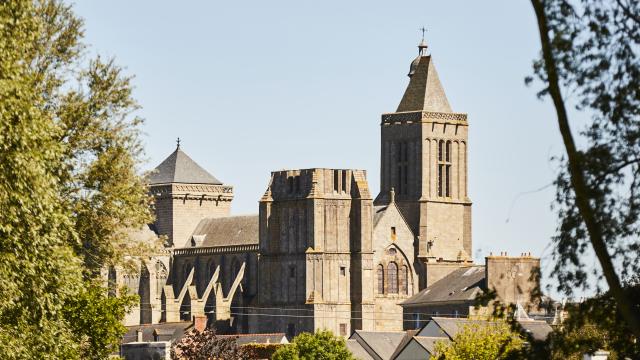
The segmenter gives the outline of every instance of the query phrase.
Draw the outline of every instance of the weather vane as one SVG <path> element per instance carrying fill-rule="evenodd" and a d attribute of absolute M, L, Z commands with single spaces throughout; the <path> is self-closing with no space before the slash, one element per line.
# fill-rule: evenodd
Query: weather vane
<path fill-rule="evenodd" d="M 177 144 L 177 149 L 181 148 L 180 147 L 180 143 L 181 141 L 179 137 L 178 137 L 176 142 Z"/>

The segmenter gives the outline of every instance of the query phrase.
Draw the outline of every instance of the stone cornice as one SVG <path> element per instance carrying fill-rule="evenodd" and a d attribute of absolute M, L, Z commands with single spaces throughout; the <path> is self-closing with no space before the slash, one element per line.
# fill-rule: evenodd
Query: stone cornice
<path fill-rule="evenodd" d="M 180 248 L 173 251 L 175 256 L 202 255 L 220 254 L 231 253 L 237 253 L 258 252 L 259 248 L 258 244 L 248 244 L 246 245 L 234 245 L 211 247 Z"/>
<path fill-rule="evenodd" d="M 418 111 L 416 112 L 408 112 L 390 113 L 382 114 L 381 119 L 382 125 L 401 124 L 426 123 L 432 122 L 439 123 L 455 123 L 463 125 L 467 125 L 467 114 L 461 113 L 448 113 L 434 112 Z"/>
<path fill-rule="evenodd" d="M 219 201 L 231 201 L 233 198 L 233 187 L 225 185 L 193 184 L 184 184 L 170 183 L 172 184 L 153 185 L 150 190 L 153 196 L 159 199 L 163 199 L 168 198 L 186 200 Z"/>

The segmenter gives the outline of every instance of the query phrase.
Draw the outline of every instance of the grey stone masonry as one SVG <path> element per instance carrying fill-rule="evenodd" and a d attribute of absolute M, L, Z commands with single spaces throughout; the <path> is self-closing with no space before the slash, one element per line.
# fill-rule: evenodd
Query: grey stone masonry
<path fill-rule="evenodd" d="M 283 312 L 293 314 L 291 309 L 306 309 L 306 313 L 313 317 L 271 317 L 260 321 L 260 332 L 284 331 L 290 334 L 327 328 L 338 334 L 349 335 L 353 328 L 373 328 L 372 260 L 372 202 L 364 171 L 345 169 L 306 169 L 273 172 L 268 189 L 260 202 L 260 237 L 259 282 L 268 285 L 260 287 L 259 302 L 262 309 L 277 307 L 284 308 Z"/>

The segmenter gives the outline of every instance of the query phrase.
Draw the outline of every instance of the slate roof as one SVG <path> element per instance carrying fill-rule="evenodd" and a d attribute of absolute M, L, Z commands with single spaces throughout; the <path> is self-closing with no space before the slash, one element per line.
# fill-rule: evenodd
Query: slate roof
<path fill-rule="evenodd" d="M 430 337 L 416 336 L 412 338 L 417 342 L 423 347 L 431 354 L 433 355 L 436 342 L 449 342 L 450 340 L 446 338 L 434 337 Z"/>
<path fill-rule="evenodd" d="M 236 344 L 241 345 L 250 344 L 285 344 L 289 343 L 284 333 L 261 333 L 257 334 L 245 334 L 223 335 L 217 335 L 223 338 L 228 337 L 236 338 L 235 339 Z"/>
<path fill-rule="evenodd" d="M 137 342 L 137 330 L 142 328 L 143 334 L 143 342 L 154 342 L 154 330 L 159 334 L 159 341 L 174 341 L 183 337 L 186 332 L 188 332 L 193 325 L 189 320 L 185 322 L 150 324 L 130 326 L 127 327 L 127 331 L 122 339 L 122 343 Z"/>
<path fill-rule="evenodd" d="M 176 150 L 154 169 L 152 173 L 148 177 L 149 184 L 181 183 L 196 184 L 207 184 L 222 185 L 222 182 L 216 178 L 200 166 L 178 147 Z"/>
<path fill-rule="evenodd" d="M 467 325 L 474 324 L 482 325 L 484 324 L 493 323 L 485 320 L 472 320 L 460 318 L 455 318 L 433 317 L 432 319 L 445 334 L 450 338 L 452 338 Z M 535 340 L 545 340 L 549 333 L 553 331 L 550 325 L 544 321 L 538 320 L 527 320 L 523 321 L 518 321 L 525 331 L 529 332 Z"/>
<path fill-rule="evenodd" d="M 407 345 L 419 331 L 419 329 L 414 329 L 410 330 L 406 330 L 405 335 L 400 343 L 390 358 L 390 359 L 394 359 Z"/>
<path fill-rule="evenodd" d="M 418 61 L 414 72 L 411 76 L 409 84 L 397 109 L 396 112 L 413 111 L 422 111 L 450 113 L 452 111 L 443 88 L 441 84 L 431 56 L 422 56 L 413 61 Z"/>
<path fill-rule="evenodd" d="M 197 239 L 195 246 L 202 247 L 210 247 L 234 245 L 241 245 L 258 244 L 259 238 L 259 215 L 250 215 L 248 216 L 238 216 L 215 218 L 207 218 L 200 221 L 192 234 L 192 239 Z"/>
<path fill-rule="evenodd" d="M 348 349 L 356 359 L 361 360 L 374 360 L 374 358 L 369 354 L 367 352 L 362 346 L 362 345 L 355 340 L 351 339 L 350 339 L 346 341 L 346 345 Z"/>
<path fill-rule="evenodd" d="M 533 320 L 528 320 L 526 321 L 519 321 L 519 323 L 523 328 L 526 331 L 532 335 L 535 340 L 545 340 L 547 337 L 553 330 L 549 324 L 545 321 Z"/>
<path fill-rule="evenodd" d="M 355 332 L 377 355 L 383 359 L 390 359 L 393 354 L 400 344 L 405 336 L 405 332 L 384 332 L 366 331 L 356 330 Z"/>
<path fill-rule="evenodd" d="M 458 269 L 401 303 L 400 305 L 418 305 L 452 301 L 473 301 L 479 292 L 483 291 L 485 279 L 485 266 L 474 265 L 474 266 L 465 267 Z"/>

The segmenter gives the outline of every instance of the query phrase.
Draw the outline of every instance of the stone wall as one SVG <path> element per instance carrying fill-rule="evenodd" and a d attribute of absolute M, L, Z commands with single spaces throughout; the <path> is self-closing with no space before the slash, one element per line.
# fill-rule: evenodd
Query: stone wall
<path fill-rule="evenodd" d="M 377 214 L 379 218 L 375 225 L 373 232 L 374 246 L 374 280 L 373 284 L 375 297 L 375 331 L 399 331 L 403 329 L 402 318 L 402 307 L 398 304 L 417 293 L 419 284 L 416 266 L 421 266 L 415 260 L 414 244 L 415 240 L 413 233 L 393 201 L 384 210 L 380 209 L 381 214 Z M 393 292 L 391 290 L 389 275 L 389 266 L 393 263 L 397 268 L 397 291 Z M 406 270 L 407 274 L 406 283 L 403 279 L 402 273 Z M 382 279 L 378 270 L 382 270 Z M 379 290 L 380 284 L 383 291 Z"/>
<path fill-rule="evenodd" d="M 498 297 L 503 303 L 519 303 L 525 307 L 532 305 L 531 298 L 532 291 L 539 285 L 537 276 L 540 268 L 540 258 L 536 258 L 529 255 L 522 254 L 521 256 L 512 257 L 503 252 L 500 256 L 489 256 L 485 258 L 487 287 L 490 289 L 495 289 Z"/>
<path fill-rule="evenodd" d="M 204 218 L 229 216 L 233 197 L 233 187 L 224 185 L 184 184 L 165 184 L 161 185 L 153 185 L 150 190 L 155 199 L 155 208 L 156 218 L 155 225 L 159 234 L 167 236 L 170 244 L 177 248 L 185 247 L 191 234 L 199 222 Z"/>
<path fill-rule="evenodd" d="M 267 191 L 260 202 L 260 244 L 259 279 L 260 283 L 259 300 L 261 309 L 281 307 L 292 311 L 307 310 L 312 317 L 286 316 L 271 316 L 260 322 L 260 331 L 273 331 L 297 334 L 302 331 L 317 330 L 327 328 L 337 334 L 344 333 L 348 336 L 353 326 L 372 326 L 372 308 L 371 289 L 363 289 L 364 284 L 371 284 L 371 232 L 372 204 L 364 172 L 359 170 L 307 169 L 273 172 Z M 358 312 L 357 316 L 351 316 L 351 312 Z M 368 318 L 369 324 L 362 318 Z"/>

